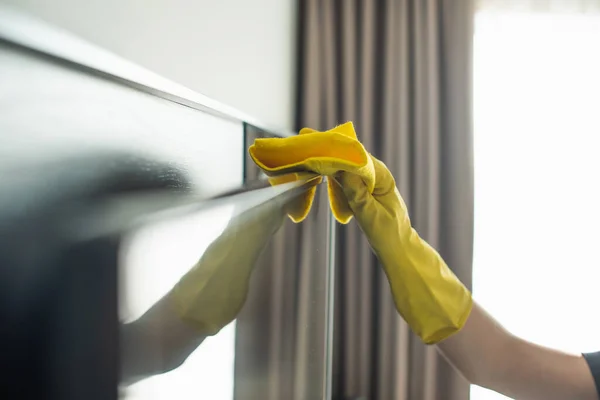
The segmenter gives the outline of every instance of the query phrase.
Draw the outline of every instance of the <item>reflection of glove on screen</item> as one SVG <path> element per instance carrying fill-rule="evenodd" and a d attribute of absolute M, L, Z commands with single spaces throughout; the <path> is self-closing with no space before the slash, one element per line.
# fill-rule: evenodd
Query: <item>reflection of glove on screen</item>
<path fill-rule="evenodd" d="M 199 334 L 207 336 L 216 334 L 225 326 L 236 318 L 246 300 L 252 270 L 262 250 L 282 224 L 285 215 L 280 205 L 268 204 L 257 209 L 253 209 L 234 219 L 225 230 L 208 248 L 196 265 L 182 277 L 169 294 L 170 300 L 178 315 L 185 321 L 197 329 Z"/>
<path fill-rule="evenodd" d="M 281 183 L 277 179 L 289 179 L 290 173 L 313 172 L 329 177 L 339 171 L 347 171 L 360 176 L 372 191 L 375 179 L 372 162 L 365 149 L 357 139 L 352 123 L 349 122 L 325 132 L 319 132 L 311 129 L 305 128 L 300 131 L 299 135 L 286 138 L 257 139 L 249 149 L 249 153 L 256 164 L 269 176 L 272 183 Z M 328 180 L 328 190 L 331 208 L 336 219 L 343 224 L 349 222 L 353 214 L 338 183 L 332 180 Z M 305 194 L 300 205 L 289 211 L 289 215 L 294 222 L 300 222 L 307 216 L 315 195 L 316 186 Z"/>
<path fill-rule="evenodd" d="M 336 176 L 335 180 L 329 179 L 329 192 L 332 209 L 339 222 L 346 223 L 354 215 L 383 266 L 389 281 L 397 309 L 413 330 L 424 342 L 430 344 L 439 342 L 462 328 L 470 312 L 472 305 L 471 295 L 446 265 L 437 252 L 421 239 L 411 226 L 406 207 L 396 187 L 394 178 L 382 162 L 369 155 L 358 141 L 351 122 L 325 132 L 304 129 L 299 136 L 282 139 L 264 139 L 256 141 L 250 152 L 255 162 L 270 176 L 286 172 L 311 171 L 323 175 Z M 312 199 L 308 198 L 305 202 L 304 214 L 295 216 L 301 221 L 309 210 Z"/>

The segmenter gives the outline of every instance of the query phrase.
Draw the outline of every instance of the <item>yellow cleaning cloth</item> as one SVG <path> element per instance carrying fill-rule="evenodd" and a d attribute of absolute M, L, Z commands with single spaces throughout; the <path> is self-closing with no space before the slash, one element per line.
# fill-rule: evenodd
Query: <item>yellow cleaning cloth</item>
<path fill-rule="evenodd" d="M 279 184 L 292 179 L 300 179 L 303 172 L 313 172 L 323 176 L 332 176 L 341 171 L 357 175 L 361 178 L 372 194 L 375 184 L 375 172 L 372 159 L 357 138 L 352 122 L 348 122 L 327 131 L 322 132 L 307 128 L 302 129 L 297 136 L 285 138 L 277 138 L 257 139 L 249 149 L 249 153 L 253 160 L 267 175 L 272 184 Z M 336 181 L 329 178 L 327 182 L 330 205 L 335 218 L 341 223 L 345 224 L 349 222 L 353 215 L 342 189 Z M 306 218 L 314 200 L 316 187 L 312 187 L 287 214 L 295 222 L 300 222 Z"/>

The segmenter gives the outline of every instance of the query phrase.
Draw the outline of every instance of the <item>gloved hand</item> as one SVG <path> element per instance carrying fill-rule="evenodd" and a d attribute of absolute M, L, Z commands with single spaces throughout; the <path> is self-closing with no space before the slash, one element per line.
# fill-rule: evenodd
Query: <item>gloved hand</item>
<path fill-rule="evenodd" d="M 396 307 L 413 330 L 425 343 L 432 344 L 442 340 L 461 329 L 470 313 L 472 305 L 471 295 L 446 265 L 437 252 L 421 239 L 411 225 L 406 207 L 396 187 L 394 178 L 382 162 L 371 156 L 359 142 L 352 123 L 348 122 L 325 132 L 304 128 L 298 136 L 281 139 L 260 139 L 249 149 L 253 160 L 270 176 L 276 176 L 281 173 L 308 171 L 330 177 L 328 184 L 331 208 L 337 220 L 346 224 L 354 215 L 383 267 L 390 283 Z M 307 199 L 294 221 L 301 221 L 308 212 L 312 199 Z"/>
<path fill-rule="evenodd" d="M 393 176 L 382 162 L 371 156 L 375 172 L 375 187 L 371 192 L 360 176 L 347 172 L 339 172 L 334 179 L 340 184 L 357 221 L 384 269 L 390 284 L 396 308 L 414 332 L 427 344 L 433 344 L 443 340 L 463 327 L 470 313 L 472 306 L 472 298 L 470 293 L 451 271 L 437 252 L 422 239 L 412 227 L 406 206 L 396 186 Z"/>
<path fill-rule="evenodd" d="M 361 176 L 369 188 L 373 188 L 375 179 L 371 159 L 357 137 L 351 121 L 324 132 L 320 132 L 309 128 L 304 128 L 300 131 L 299 135 L 285 138 L 276 138 L 256 139 L 254 143 L 249 149 L 249 153 L 255 163 L 268 175 L 271 182 L 279 182 L 279 179 L 290 179 L 295 173 L 299 180 L 304 172 L 312 172 L 325 176 L 330 176 L 339 171 L 348 171 Z M 335 181 L 328 179 L 327 184 L 330 204 L 333 214 L 340 223 L 346 224 L 352 219 L 352 212 L 349 207 L 341 189 Z M 295 207 L 291 208 L 288 214 L 294 222 L 301 222 L 307 215 L 310 210 L 315 194 L 315 188 L 303 194 Z"/>

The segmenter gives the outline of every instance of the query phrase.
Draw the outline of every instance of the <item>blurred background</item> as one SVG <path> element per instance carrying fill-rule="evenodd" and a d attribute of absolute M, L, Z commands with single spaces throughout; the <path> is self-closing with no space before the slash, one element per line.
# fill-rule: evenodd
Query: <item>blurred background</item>
<path fill-rule="evenodd" d="M 365 147 L 389 166 L 408 205 L 416 229 L 438 250 L 463 282 L 474 291 L 475 299 L 511 331 L 536 343 L 573 352 L 597 351 L 600 323 L 593 298 L 600 275 L 600 262 L 596 254 L 600 221 L 600 156 L 600 0 L 144 0 L 53 0 L 0 0 L 6 4 L 76 35 L 174 81 L 289 132 L 305 126 L 323 130 L 352 119 Z M 493 400 L 505 397 L 476 387 L 471 387 L 430 347 L 423 346 L 396 314 L 386 281 L 357 226 L 351 224 L 337 228 L 332 399 L 393 399 Z M 214 356 L 224 382 L 233 379 L 232 359 L 235 336 L 230 328 L 203 358 Z M 143 394 L 171 388 L 174 382 L 156 382 L 144 389 L 142 381 L 137 390 Z M 213 398 L 232 398 L 228 390 Z"/>

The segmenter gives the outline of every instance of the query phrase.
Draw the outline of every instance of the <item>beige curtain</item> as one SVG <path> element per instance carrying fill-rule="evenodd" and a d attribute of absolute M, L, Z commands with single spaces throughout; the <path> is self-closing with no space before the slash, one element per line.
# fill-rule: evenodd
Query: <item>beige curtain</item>
<path fill-rule="evenodd" d="M 325 129 L 348 120 L 353 120 L 360 138 L 368 150 L 385 162 L 396 177 L 400 190 L 408 204 L 415 228 L 438 250 L 466 285 L 471 286 L 473 220 L 472 121 L 471 104 L 473 13 L 473 0 L 389 0 L 385 1 L 353 0 L 301 0 L 300 5 L 298 118 L 297 125 Z M 411 333 L 395 311 L 388 284 L 360 231 L 354 223 L 339 229 L 336 280 L 336 318 L 334 338 L 334 399 L 469 399 L 469 386 L 438 354 L 435 347 L 426 347 Z"/>

